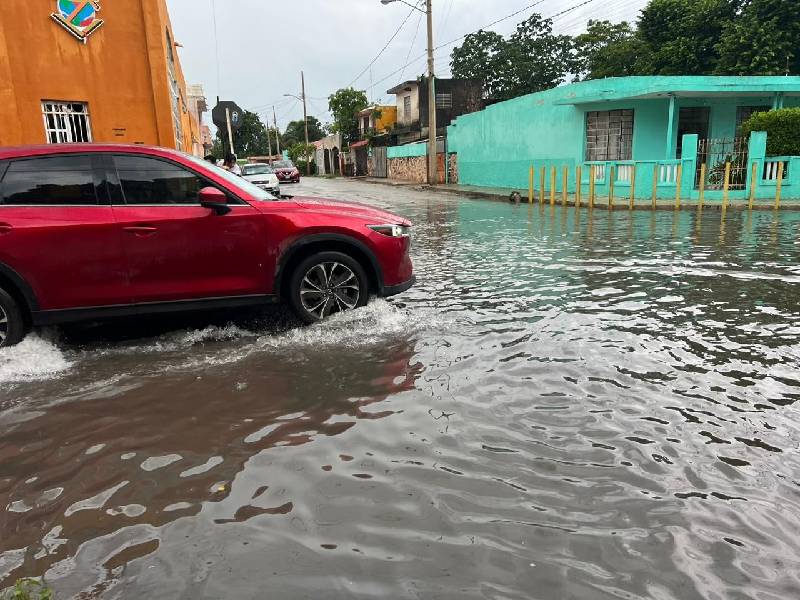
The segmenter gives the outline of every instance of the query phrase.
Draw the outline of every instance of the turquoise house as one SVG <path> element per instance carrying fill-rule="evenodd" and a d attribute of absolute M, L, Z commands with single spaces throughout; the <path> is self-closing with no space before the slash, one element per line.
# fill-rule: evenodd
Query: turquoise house
<path fill-rule="evenodd" d="M 755 197 L 766 198 L 774 195 L 778 178 L 786 198 L 800 198 L 800 157 L 766 157 L 766 134 L 756 132 L 748 140 L 739 137 L 739 125 L 754 112 L 800 106 L 800 77 L 657 76 L 613 78 L 573 83 L 490 106 L 479 112 L 461 116 L 448 128 L 448 151 L 457 155 L 459 184 L 527 190 L 531 166 L 538 191 L 544 167 L 546 190 L 555 179 L 558 194 L 562 191 L 565 168 L 568 194 L 576 192 L 576 167 L 581 167 L 581 191 L 587 193 L 591 177 L 598 194 L 608 194 L 612 185 L 618 196 L 630 195 L 633 184 L 636 197 L 674 197 L 679 186 L 682 198 L 698 198 L 702 186 L 705 199 L 721 199 L 725 166 L 729 162 L 729 192 L 731 199 L 748 197 L 752 189 Z"/>

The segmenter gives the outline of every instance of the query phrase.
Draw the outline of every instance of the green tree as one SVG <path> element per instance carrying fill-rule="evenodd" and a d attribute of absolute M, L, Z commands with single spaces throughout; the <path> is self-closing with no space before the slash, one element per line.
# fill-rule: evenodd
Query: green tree
<path fill-rule="evenodd" d="M 462 45 L 454 49 L 450 59 L 453 77 L 478 79 L 484 81 L 486 95 L 494 99 L 503 100 L 550 88 L 564 82 L 573 69 L 572 42 L 570 36 L 553 34 L 552 20 L 535 13 L 518 25 L 516 31 L 507 39 L 495 33 L 483 31 L 468 35 Z"/>
<path fill-rule="evenodd" d="M 242 118 L 242 124 L 238 131 L 233 131 L 234 154 L 239 158 L 254 156 L 262 156 L 268 153 L 267 131 L 265 126 L 260 120 L 257 114 L 249 111 L 244 111 Z M 228 132 L 218 128 L 214 149 L 215 156 L 222 158 L 222 151 L 219 155 L 215 152 L 223 147 L 228 151 Z"/>
<path fill-rule="evenodd" d="M 342 134 L 343 144 L 349 144 L 357 140 L 359 136 L 359 127 L 357 114 L 368 106 L 368 100 L 365 92 L 356 90 L 352 88 L 342 88 L 329 97 L 329 109 L 334 118 L 333 131 Z"/>
<path fill-rule="evenodd" d="M 717 47 L 726 28 L 735 19 L 740 0 L 651 0 L 641 13 L 638 23 L 638 36 L 647 50 L 636 63 L 636 73 L 643 75 L 701 75 L 714 73 L 719 60 Z"/>
<path fill-rule="evenodd" d="M 289 122 L 282 137 L 282 145 L 287 148 L 298 143 L 304 143 L 305 139 L 305 132 L 303 120 Z M 312 116 L 308 116 L 308 126 L 309 142 L 313 142 L 322 139 L 326 135 L 323 130 L 322 125 L 316 117 Z"/>
<path fill-rule="evenodd" d="M 638 74 L 636 67 L 637 62 L 642 60 L 648 49 L 637 35 L 635 29 L 627 21 L 616 24 L 609 21 L 590 20 L 587 25 L 587 31 L 573 38 L 576 64 L 576 71 L 581 79 L 596 79 L 608 77 L 626 76 Z"/>
<path fill-rule="evenodd" d="M 728 23 L 717 46 L 719 61 L 716 70 L 718 74 L 741 75 L 769 75 L 800 74 L 800 11 L 800 6 L 797 1 L 777 0 L 745 0 L 742 10 L 736 19 Z"/>

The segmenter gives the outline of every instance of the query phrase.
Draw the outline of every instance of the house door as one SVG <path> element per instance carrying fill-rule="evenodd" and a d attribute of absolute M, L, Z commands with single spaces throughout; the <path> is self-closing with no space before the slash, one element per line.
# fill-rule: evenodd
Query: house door
<path fill-rule="evenodd" d="M 682 151 L 682 141 L 683 135 L 692 134 L 697 134 L 699 139 L 707 139 L 709 131 L 710 107 L 685 107 L 680 109 L 679 116 L 676 158 L 680 158 Z"/>

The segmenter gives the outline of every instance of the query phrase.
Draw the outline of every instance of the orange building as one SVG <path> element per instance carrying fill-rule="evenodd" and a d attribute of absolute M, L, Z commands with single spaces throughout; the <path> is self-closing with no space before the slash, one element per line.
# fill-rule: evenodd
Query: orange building
<path fill-rule="evenodd" d="M 4 17 L 0 21 L 0 145 L 76 142 L 112 142 L 156 145 L 197 153 L 202 146 L 202 134 L 198 117 L 191 110 L 165 0 L 3 0 Z"/>

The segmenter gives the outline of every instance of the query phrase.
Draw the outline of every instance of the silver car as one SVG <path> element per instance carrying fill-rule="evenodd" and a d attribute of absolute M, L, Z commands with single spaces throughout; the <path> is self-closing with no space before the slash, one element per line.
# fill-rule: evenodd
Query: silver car
<path fill-rule="evenodd" d="M 264 190 L 269 192 L 276 196 L 280 196 L 280 185 L 276 174 L 272 167 L 266 164 L 256 163 L 251 164 L 242 165 L 242 177 L 252 183 Z"/>

